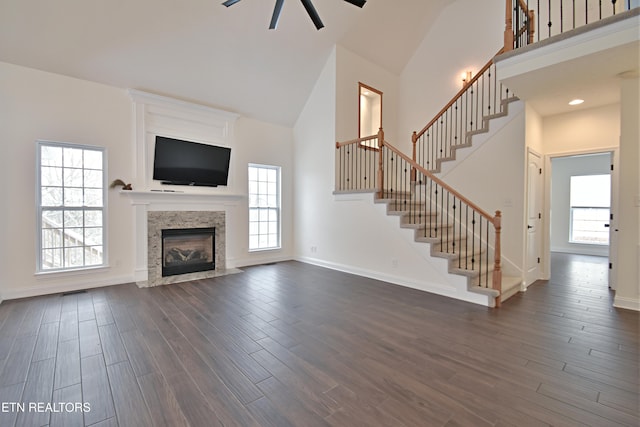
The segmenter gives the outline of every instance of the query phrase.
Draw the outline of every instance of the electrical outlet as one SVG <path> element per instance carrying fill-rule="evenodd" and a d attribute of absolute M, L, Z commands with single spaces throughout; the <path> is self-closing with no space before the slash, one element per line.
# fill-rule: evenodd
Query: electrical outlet
<path fill-rule="evenodd" d="M 311 249 L 311 253 L 316 253 L 317 251 L 317 247 L 315 246 L 311 246 L 310 251 Z"/>
<path fill-rule="evenodd" d="M 392 268 L 397 269 L 398 267 L 398 260 L 396 259 L 392 259 Z"/>

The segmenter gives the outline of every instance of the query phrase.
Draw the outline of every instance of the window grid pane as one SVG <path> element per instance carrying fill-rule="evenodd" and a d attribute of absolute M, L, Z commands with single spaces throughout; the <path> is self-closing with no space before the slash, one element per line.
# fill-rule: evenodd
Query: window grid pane
<path fill-rule="evenodd" d="M 103 149 L 46 142 L 39 144 L 39 170 L 40 218 L 38 222 L 40 241 L 40 257 L 38 265 L 39 271 L 62 270 L 104 265 L 104 184 L 104 154 Z"/>
<path fill-rule="evenodd" d="M 609 228 L 605 226 L 610 222 L 610 210 L 607 208 L 597 208 L 589 207 L 585 208 L 579 207 L 571 207 L 571 234 L 570 243 L 577 243 L 586 244 L 609 245 Z"/>
<path fill-rule="evenodd" d="M 268 166 L 250 165 L 248 170 L 249 212 L 249 251 L 255 250 L 274 249 L 280 248 L 280 199 L 279 194 L 280 182 L 280 167 Z"/>
<path fill-rule="evenodd" d="M 569 239 L 570 243 L 609 245 L 609 230 L 607 226 L 610 221 L 610 198 L 611 178 L 609 174 L 604 175 L 593 175 L 571 176 L 570 181 L 570 234 Z"/>

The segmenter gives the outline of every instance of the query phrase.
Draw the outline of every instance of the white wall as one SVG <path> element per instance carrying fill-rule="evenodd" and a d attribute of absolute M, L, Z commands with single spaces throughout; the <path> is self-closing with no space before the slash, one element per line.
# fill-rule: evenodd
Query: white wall
<path fill-rule="evenodd" d="M 609 256 L 609 246 L 579 244 L 569 242 L 570 218 L 570 176 L 593 175 L 601 175 L 610 174 L 611 157 L 610 153 L 581 156 L 556 157 L 552 159 L 551 196 L 550 251 L 590 255 Z"/>
<path fill-rule="evenodd" d="M 441 178 L 490 214 L 499 209 L 502 213 L 502 251 L 505 275 L 521 276 L 523 268 L 524 233 L 525 181 L 525 109 L 520 109 L 518 113 L 513 113 L 511 120 L 474 151 L 472 155 L 456 163 L 456 167 L 443 174 Z"/>
<path fill-rule="evenodd" d="M 543 128 L 542 139 L 542 150 L 544 154 L 574 154 L 578 152 L 595 151 L 614 148 L 619 146 L 620 126 L 620 104 L 613 104 L 600 107 L 580 110 L 573 112 L 544 117 L 542 123 Z"/>
<path fill-rule="evenodd" d="M 130 200 L 115 190 L 108 191 L 108 215 L 107 222 L 109 267 L 90 272 L 36 274 L 35 141 L 39 139 L 103 146 L 107 148 L 109 182 L 118 177 L 130 183 L 136 175 L 134 160 L 133 109 L 131 100 L 126 90 L 0 62 L 0 139 L 5 154 L 0 158 L 0 172 L 4 183 L 3 198 L 4 206 L 0 228 L 0 268 L 3 273 L 0 279 L 0 299 L 13 298 L 134 281 L 134 216 Z M 227 229 L 227 260 L 234 266 L 291 258 L 293 253 L 292 129 L 269 124 L 248 118 L 240 118 L 236 123 L 232 171 L 235 193 L 243 196 L 236 209 L 237 214 L 232 223 L 238 225 Z M 282 166 L 282 195 L 283 211 L 282 250 L 248 254 L 247 183 L 246 165 L 250 162 Z"/>
<path fill-rule="evenodd" d="M 614 306 L 640 310 L 640 142 L 640 127 L 637 120 L 640 115 L 640 81 L 637 77 L 621 80 L 621 87 L 620 153 L 619 224 L 618 268 L 616 281 L 617 285 Z"/>
<path fill-rule="evenodd" d="M 336 48 L 336 110 L 335 114 L 336 122 L 336 133 L 335 137 L 337 141 L 344 141 L 358 138 L 358 108 L 360 99 L 359 92 L 359 82 L 363 83 L 383 92 L 382 115 L 382 123 L 385 133 L 385 139 L 395 145 L 397 140 L 398 88 L 398 76 L 393 74 L 347 49 L 339 45 Z"/>
<path fill-rule="evenodd" d="M 544 153 L 545 150 L 543 136 L 543 117 L 539 115 L 537 111 L 531 107 L 530 103 L 526 103 L 525 106 L 526 130 L 526 146 L 537 153 Z"/>
<path fill-rule="evenodd" d="M 399 126 L 401 137 L 410 139 L 411 133 L 422 129 L 451 99 L 462 87 L 462 73 L 470 69 L 474 74 L 487 63 L 503 45 L 505 5 L 504 0 L 459 0 L 449 2 L 423 40 L 401 74 L 400 87 Z"/>
<path fill-rule="evenodd" d="M 36 268 L 35 143 L 38 139 L 103 146 L 107 149 L 108 182 L 118 177 L 125 180 L 133 176 L 132 145 L 132 115 L 131 102 L 125 90 L 4 63 L 0 63 L 0 116 L 3 122 L 0 128 L 0 137 L 4 153 L 0 158 L 3 187 L 4 218 L 1 239 L 0 270 L 2 274 L 0 293 L 4 299 L 14 297 L 55 292 L 64 289 L 82 288 L 131 281 L 133 269 L 133 229 L 129 202 L 113 190 L 108 192 L 108 215 L 107 219 L 109 267 L 95 272 L 70 274 L 54 273 L 35 275 Z"/>
<path fill-rule="evenodd" d="M 248 252 L 248 197 L 243 197 L 238 207 L 235 221 L 238 225 L 237 229 L 233 231 L 235 236 L 227 236 L 227 253 L 230 266 L 243 266 L 288 259 L 292 259 L 294 244 L 293 233 L 294 211 L 293 178 L 294 173 L 293 160 L 293 132 L 291 128 L 275 125 L 249 118 L 241 117 L 236 123 L 236 143 L 234 149 L 235 174 L 234 179 L 237 191 L 246 195 L 248 187 L 248 177 L 247 168 L 249 163 L 272 165 L 281 167 L 281 203 L 282 209 L 281 250 Z"/>
<path fill-rule="evenodd" d="M 336 49 L 334 48 L 323 69 L 294 127 L 294 213 L 294 244 L 296 257 L 323 257 L 332 252 L 333 247 L 340 245 L 332 237 L 336 236 L 334 224 L 338 222 L 332 209 L 333 202 L 336 123 Z"/>

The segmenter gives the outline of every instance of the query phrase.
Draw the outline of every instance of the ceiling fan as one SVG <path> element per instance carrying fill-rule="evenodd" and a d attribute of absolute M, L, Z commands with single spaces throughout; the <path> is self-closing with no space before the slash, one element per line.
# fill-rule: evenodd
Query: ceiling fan
<path fill-rule="evenodd" d="M 311 0 L 301 0 L 303 5 L 317 29 L 319 30 L 324 27 L 324 25 L 312 3 Z M 269 29 L 276 29 L 284 1 L 285 0 L 276 0 L 276 2 L 270 24 Z M 358 7 L 362 8 L 366 2 L 366 0 L 343 0 Z M 225 0 L 222 4 L 227 7 L 231 6 L 239 2 L 241 0 Z"/>

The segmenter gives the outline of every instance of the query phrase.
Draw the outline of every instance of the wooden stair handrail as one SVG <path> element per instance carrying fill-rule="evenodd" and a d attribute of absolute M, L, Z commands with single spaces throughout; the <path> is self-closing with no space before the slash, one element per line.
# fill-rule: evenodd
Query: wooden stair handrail
<path fill-rule="evenodd" d="M 530 44 L 534 43 L 535 23 L 535 12 L 533 9 L 529 9 L 525 0 L 517 0 L 517 7 L 519 7 L 527 18 L 527 23 L 515 31 L 514 32 L 512 15 L 513 7 L 513 0 L 506 0 L 506 13 L 504 39 L 504 51 L 507 52 L 513 50 L 516 36 L 520 37 L 523 33 L 528 32 L 528 38 L 527 43 Z"/>
<path fill-rule="evenodd" d="M 428 177 L 442 187 L 448 191 L 492 223 L 495 223 L 495 218 L 460 193 L 423 167 L 392 145 L 385 141 L 384 140 L 384 145 L 410 164 L 415 169 Z"/>
<path fill-rule="evenodd" d="M 377 139 L 379 138 L 379 134 L 373 134 L 375 135 L 367 136 L 363 137 L 343 142 L 336 142 L 336 148 L 338 149 L 344 146 L 354 144 L 359 144 L 363 142 L 372 140 Z"/>
<path fill-rule="evenodd" d="M 529 10 L 525 1 L 526 0 L 518 0 L 519 5 L 522 10 L 526 13 L 528 14 Z"/>
<path fill-rule="evenodd" d="M 379 142 L 380 146 L 385 146 L 409 163 L 415 170 L 420 172 L 451 193 L 494 224 L 494 217 L 478 206 L 439 178 L 406 155 L 387 141 L 381 140 Z M 379 134 L 376 135 L 359 138 L 343 142 L 336 142 L 336 149 L 347 145 L 358 144 L 365 141 L 379 138 Z"/>
<path fill-rule="evenodd" d="M 488 63 L 483 66 L 469 82 L 465 83 L 463 87 L 440 111 L 422 130 L 416 133 L 416 138 L 421 137 L 442 115 L 464 94 L 470 86 L 478 80 L 483 74 L 486 71 L 490 68 L 493 63 L 493 57 Z M 494 57 L 499 55 L 505 51 L 503 46 L 494 56 Z"/>

